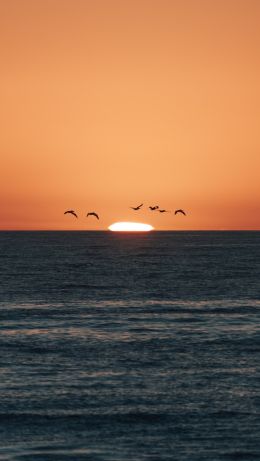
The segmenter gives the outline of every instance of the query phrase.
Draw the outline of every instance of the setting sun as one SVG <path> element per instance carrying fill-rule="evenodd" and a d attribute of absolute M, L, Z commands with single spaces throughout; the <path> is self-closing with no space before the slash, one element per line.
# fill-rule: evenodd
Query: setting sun
<path fill-rule="evenodd" d="M 111 224 L 108 228 L 109 230 L 114 231 L 124 231 L 129 232 L 135 231 L 133 232 L 139 231 L 143 232 L 146 231 L 150 231 L 154 229 L 151 225 L 147 224 L 132 222 L 116 222 L 118 223 Z"/>

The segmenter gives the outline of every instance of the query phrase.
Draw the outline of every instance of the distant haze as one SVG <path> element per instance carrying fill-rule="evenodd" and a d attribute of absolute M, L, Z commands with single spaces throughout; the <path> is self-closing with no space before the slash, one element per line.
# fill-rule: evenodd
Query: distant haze
<path fill-rule="evenodd" d="M 1 0 L 0 5 L 1 100 L 0 111 L 1 133 L 0 141 L 1 163 L 1 229 L 105 229 L 115 221 L 133 221 L 151 224 L 156 229 L 260 229 L 260 193 L 259 182 L 260 160 L 260 86 L 260 2 L 256 0 L 53 0 Z M 157 205 L 172 212 L 162 214 L 148 209 L 149 205 Z M 75 209 L 80 219 L 63 214 L 66 209 Z M 88 211 L 99 213 L 100 220 L 85 217 Z M 185 209 L 187 216 L 173 215 L 176 208 Z M 129 208 L 141 203 L 145 205 L 138 212 Z"/>

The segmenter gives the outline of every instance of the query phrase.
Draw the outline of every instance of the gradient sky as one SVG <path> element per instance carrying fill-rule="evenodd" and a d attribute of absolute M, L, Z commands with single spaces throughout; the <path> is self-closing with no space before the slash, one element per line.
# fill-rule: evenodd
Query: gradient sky
<path fill-rule="evenodd" d="M 1 222 L 0 229 L 105 229 L 114 221 L 131 220 L 150 223 L 157 229 L 260 229 L 260 90 L 260 0 L 0 0 L 0 45 L 1 65 L 0 82 Z M 189 213 L 187 217 L 141 211 L 137 214 L 128 208 L 143 203 L 147 206 L 157 204 L 166 209 L 184 208 Z M 72 208 L 79 212 L 79 221 L 62 213 Z M 84 216 L 93 209 L 101 215 L 100 222 Z"/>

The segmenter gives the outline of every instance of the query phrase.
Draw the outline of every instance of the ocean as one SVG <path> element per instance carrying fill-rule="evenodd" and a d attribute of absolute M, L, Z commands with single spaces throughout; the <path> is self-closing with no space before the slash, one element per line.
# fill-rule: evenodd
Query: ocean
<path fill-rule="evenodd" d="M 129 233 L 95 232 L 27 232 L 0 232 L 0 460 L 17 461 L 155 461 L 163 460 L 190 461 L 255 461 L 260 459 L 260 403 L 259 380 L 260 349 L 259 326 L 260 294 L 260 232 L 171 232 Z"/>

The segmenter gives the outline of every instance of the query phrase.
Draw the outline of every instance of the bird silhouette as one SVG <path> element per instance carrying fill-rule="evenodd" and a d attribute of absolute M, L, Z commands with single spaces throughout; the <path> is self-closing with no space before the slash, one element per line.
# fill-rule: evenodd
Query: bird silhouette
<path fill-rule="evenodd" d="M 149 209 L 152 211 L 156 210 L 160 207 L 158 206 L 149 206 Z"/>
<path fill-rule="evenodd" d="M 87 217 L 90 216 L 95 216 L 99 221 L 99 217 L 97 213 L 93 212 L 89 212 L 87 215 Z"/>
<path fill-rule="evenodd" d="M 136 211 L 140 209 L 143 205 L 143 204 L 138 205 L 140 206 L 134 207 L 129 207 L 132 209 Z"/>
<path fill-rule="evenodd" d="M 162 209 L 163 210 L 158 209 L 157 211 L 159 211 L 161 213 L 170 212 L 168 210 Z"/>
<path fill-rule="evenodd" d="M 78 218 L 78 217 L 75 211 L 73 210 L 68 210 L 63 213 L 65 214 L 71 214 L 77 218 Z"/>
<path fill-rule="evenodd" d="M 186 216 L 186 212 L 185 214 L 184 210 L 180 209 L 177 210 L 176 209 L 174 214 L 177 215 L 179 213 L 180 213 Z"/>

